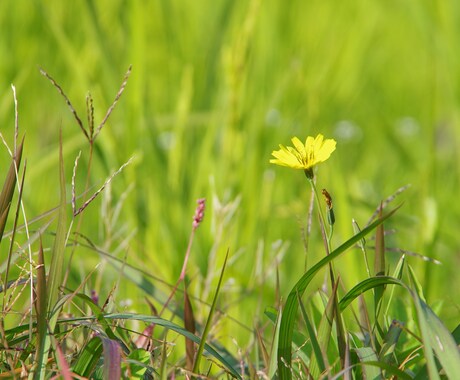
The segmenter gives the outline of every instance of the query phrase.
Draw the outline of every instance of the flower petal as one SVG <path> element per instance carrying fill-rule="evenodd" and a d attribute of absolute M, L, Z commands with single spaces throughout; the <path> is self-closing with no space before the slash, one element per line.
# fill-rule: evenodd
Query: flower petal
<path fill-rule="evenodd" d="M 277 151 L 273 151 L 272 154 L 275 158 L 270 160 L 270 163 L 276 164 L 278 165 L 290 167 L 298 169 L 302 169 L 303 165 L 299 161 L 296 155 L 291 152 L 290 149 L 294 149 L 290 147 L 287 148 L 281 145 L 280 144 L 281 149 Z"/>
<path fill-rule="evenodd" d="M 316 160 L 319 162 L 323 162 L 327 160 L 335 149 L 336 149 L 336 141 L 332 139 L 326 139 L 316 154 Z"/>
<path fill-rule="evenodd" d="M 309 150 L 311 151 L 314 145 L 314 143 L 315 139 L 311 136 L 308 136 L 306 140 L 305 146 L 307 153 Z"/>
<path fill-rule="evenodd" d="M 304 145 L 298 137 L 293 137 L 291 140 L 294 147 L 280 145 L 280 150 L 273 151 L 272 156 L 276 158 L 270 159 L 270 163 L 293 168 L 307 170 L 319 163 L 327 160 L 336 147 L 336 141 L 332 139 L 326 139 L 325 141 L 323 134 L 318 134 L 316 137 L 308 136 Z"/>
<path fill-rule="evenodd" d="M 320 151 L 322 144 L 323 146 L 323 142 L 324 136 L 322 134 L 318 134 L 314 141 L 313 146 L 314 152 L 316 153 Z M 316 154 L 315 155 L 316 157 Z"/>
<path fill-rule="evenodd" d="M 302 158 L 305 158 L 306 156 L 306 151 L 305 146 L 301 141 L 301 140 L 296 137 L 293 137 L 291 140 L 294 145 L 295 149 L 299 152 Z"/>

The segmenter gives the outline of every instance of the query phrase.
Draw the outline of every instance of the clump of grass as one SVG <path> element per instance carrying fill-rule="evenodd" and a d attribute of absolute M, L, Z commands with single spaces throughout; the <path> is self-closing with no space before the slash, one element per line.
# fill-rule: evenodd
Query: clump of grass
<path fill-rule="evenodd" d="M 14 149 L 9 149 L 7 142 L 2 138 L 11 155 L 11 163 L 0 196 L 0 243 L 5 235 L 9 238 L 8 256 L 1 272 L 2 317 L 0 321 L 0 373 L 10 378 L 23 378 L 40 379 L 56 377 L 70 378 L 148 378 L 173 376 L 177 372 L 201 376 L 201 358 L 204 354 L 216 361 L 223 370 L 216 370 L 237 378 L 241 377 L 221 351 L 206 343 L 219 291 L 217 287 L 206 325 L 201 334 L 196 332 L 191 299 L 185 287 L 181 293 L 184 297 L 184 309 L 171 302 L 177 291 L 180 283 L 186 281 L 186 270 L 194 235 L 204 216 L 204 199 L 199 200 L 193 221 L 190 239 L 179 280 L 164 303 L 161 312 L 158 316 L 152 303 L 152 315 L 114 312 L 110 304 L 115 293 L 112 292 L 101 306 L 98 294 L 89 285 L 91 271 L 77 287 L 69 288 L 68 278 L 74 272 L 72 256 L 76 249 L 86 244 L 111 262 L 130 282 L 130 273 L 137 277 L 143 270 L 131 266 L 100 250 L 79 232 L 86 210 L 111 182 L 132 160 L 123 165 L 113 174 L 90 196 L 90 173 L 95 141 L 125 89 L 131 69 L 130 67 L 115 98 L 99 126 L 94 128 L 94 112 L 91 94 L 87 98 L 87 114 L 88 126 L 84 127 L 82 120 L 59 84 L 42 69 L 41 72 L 61 94 L 72 113 L 89 146 L 88 173 L 83 195 L 77 194 L 76 174 L 81 151 L 76 158 L 71 179 L 65 174 L 62 136 L 59 142 L 59 168 L 60 198 L 58 207 L 36 218 L 44 224 L 33 233 L 28 232 L 26 241 L 17 240 L 17 232 L 21 229 L 29 229 L 29 223 L 24 215 L 24 226 L 19 227 L 18 223 L 25 177 L 25 166 L 20 172 L 24 141 L 17 143 L 19 126 L 16 118 Z M 168 358 L 177 338 L 168 339 L 167 330 L 186 338 L 187 363 L 169 363 Z M 5 233 L 8 217 L 15 200 L 16 208 L 10 231 Z M 184 321 L 185 328 L 171 320 L 177 316 Z M 48 235 L 53 239 L 47 247 L 42 237 Z M 161 313 L 170 309 L 170 319 L 162 318 Z M 71 199 L 68 200 L 66 186 L 71 183 Z M 57 221 L 55 230 L 50 230 L 53 221 Z M 13 196 L 17 187 L 18 191 L 17 201 Z M 13 265 L 16 269 L 13 276 L 10 269 Z M 25 297 L 28 288 L 31 297 Z M 155 291 L 146 295 L 155 297 Z M 28 258 L 22 254 L 29 250 Z M 220 279 L 221 284 L 224 271 L 223 267 Z"/>
<path fill-rule="evenodd" d="M 72 176 L 65 173 L 63 136 L 59 135 L 59 202 L 55 208 L 29 221 L 22 201 L 26 165 L 21 165 L 25 140 L 20 141 L 16 93 L 13 88 L 16 111 L 13 149 L 2 139 L 12 158 L 0 195 L 0 243 L 4 245 L 8 238 L 7 256 L 0 272 L 2 308 L 0 323 L 0 377 L 42 379 L 46 378 L 173 379 L 180 375 L 189 378 L 337 379 L 342 378 L 454 379 L 460 372 L 460 325 L 450 333 L 425 299 L 423 289 L 409 260 L 411 253 L 401 249 L 392 249 L 401 254 L 393 267 L 389 266 L 386 225 L 401 207 L 387 211 L 393 200 L 407 188 L 402 188 L 379 205 L 363 230 L 353 221 L 356 233 L 335 248 L 333 239 L 336 216 L 333 200 L 333 184 L 322 191 L 325 203 L 321 201 L 317 187 L 316 165 L 329 159 L 336 146 L 335 141 L 319 135 L 304 142 L 293 138 L 294 148 L 281 146 L 281 150 L 274 152 L 274 163 L 303 170 L 312 189 L 311 224 L 305 237 L 307 251 L 311 249 L 308 242 L 312 226 L 318 227 L 324 243 L 324 257 L 304 271 L 284 301 L 274 300 L 276 308 L 268 307 L 263 318 L 272 325 L 248 329 L 254 340 L 249 347 L 237 348 L 237 354 L 231 353 L 220 340 L 216 326 L 222 320 L 231 318 L 219 305 L 230 249 L 226 254 L 213 289 L 209 278 L 204 279 L 205 287 L 197 295 L 190 291 L 190 284 L 198 279 L 189 273 L 188 266 L 195 234 L 204 217 L 205 200 L 199 199 L 192 221 L 191 231 L 178 280 L 173 286 L 151 273 L 151 268 L 139 268 L 107 251 L 80 232 L 84 216 L 97 197 L 108 190 L 112 181 L 131 161 L 124 164 L 91 194 L 91 170 L 96 140 L 127 86 L 130 68 L 100 124 L 95 128 L 92 96 L 87 97 L 87 127 L 61 87 L 50 75 L 41 70 L 65 100 L 88 145 L 88 163 L 84 191 L 79 195 L 77 175 L 80 152 L 75 159 Z M 75 270 L 73 253 L 82 247 L 97 254 L 119 274 L 116 284 L 103 300 L 90 282 L 96 267 L 83 275 L 83 280 L 76 284 L 70 280 Z M 117 287 L 126 283 L 143 291 L 150 314 L 124 310 L 116 305 Z M 350 278 L 349 272 L 337 266 L 338 258 L 353 248 L 362 252 L 366 274 L 364 279 Z M 321 290 L 307 292 L 313 280 L 323 269 L 328 269 Z M 216 232 L 216 240 L 225 232 L 223 228 Z M 215 248 L 209 261 L 215 265 Z M 344 284 L 351 281 L 355 283 L 349 290 Z M 373 256 L 373 269 L 367 260 Z M 70 201 L 66 189 L 70 182 Z M 32 223 L 42 223 L 32 230 Z"/>

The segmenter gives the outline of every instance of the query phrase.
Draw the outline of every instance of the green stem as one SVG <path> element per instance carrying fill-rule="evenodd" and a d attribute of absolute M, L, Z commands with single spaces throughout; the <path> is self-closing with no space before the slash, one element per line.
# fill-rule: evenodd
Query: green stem
<path fill-rule="evenodd" d="M 324 219 L 323 211 L 320 200 L 317 190 L 316 185 L 313 179 L 308 178 L 309 181 L 313 192 L 314 193 L 317 205 L 321 223 L 323 228 L 326 228 L 325 217 Z M 329 233 L 327 236 L 327 243 L 328 251 L 331 252 L 331 241 L 333 230 L 333 226 L 329 224 Z"/>

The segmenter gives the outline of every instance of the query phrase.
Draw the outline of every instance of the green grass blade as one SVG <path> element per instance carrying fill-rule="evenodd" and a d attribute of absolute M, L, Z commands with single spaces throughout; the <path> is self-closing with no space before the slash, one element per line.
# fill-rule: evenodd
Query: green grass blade
<path fill-rule="evenodd" d="M 375 368 L 379 368 L 385 370 L 386 376 L 386 378 L 391 378 L 392 375 L 394 379 L 403 380 L 412 380 L 412 377 L 403 371 L 398 368 L 383 362 L 379 361 L 366 361 L 361 363 L 363 367 L 367 368 L 368 369 L 373 367 Z M 372 379 L 372 377 L 368 377 L 368 379 Z"/>
<path fill-rule="evenodd" d="M 379 353 L 379 360 L 383 362 L 390 363 L 392 357 L 395 351 L 395 347 L 399 339 L 401 332 L 403 331 L 401 322 L 394 320 L 391 325 L 384 339 L 381 350 Z"/>
<path fill-rule="evenodd" d="M 364 280 L 356 285 L 341 299 L 339 303 L 339 308 L 341 312 L 355 299 L 360 295 L 369 290 L 386 285 L 392 284 L 397 285 L 402 285 L 402 282 L 399 280 L 389 276 L 380 276 L 376 277 L 372 277 Z"/>
<path fill-rule="evenodd" d="M 460 345 L 460 325 L 459 323 L 452 333 L 452 335 L 457 345 Z"/>
<path fill-rule="evenodd" d="M 385 275 L 385 250 L 384 233 L 384 229 L 383 224 L 379 224 L 376 229 L 375 246 L 374 270 L 374 275 L 377 276 L 381 275 Z M 382 210 L 380 207 L 379 216 L 380 218 L 382 215 Z"/>
<path fill-rule="evenodd" d="M 44 370 L 44 366 L 46 362 L 45 348 L 45 344 L 47 333 L 47 304 L 46 281 L 46 275 L 42 245 L 41 244 L 38 253 L 38 257 L 37 274 L 35 290 L 35 307 L 36 313 L 37 335 L 37 348 L 35 357 L 35 361 L 38 365 L 35 371 L 35 378 L 39 377 L 42 370 Z"/>
<path fill-rule="evenodd" d="M 414 302 L 416 307 L 418 319 L 419 328 L 421 332 L 423 343 L 423 348 L 425 355 L 426 365 L 426 369 L 428 376 L 431 380 L 436 380 L 440 379 L 438 371 L 436 365 L 431 344 L 430 334 L 430 330 L 426 319 L 423 310 L 422 304 L 423 290 L 411 267 L 412 266 L 408 266 L 411 279 L 412 285 L 416 290 L 413 294 Z"/>
<path fill-rule="evenodd" d="M 151 356 L 150 352 L 144 349 L 139 348 L 131 351 L 126 360 L 127 371 L 130 379 L 139 379 L 139 380 L 144 378 L 144 374 L 150 369 L 149 365 Z"/>
<path fill-rule="evenodd" d="M 85 345 L 72 369 L 74 373 L 83 377 L 88 378 L 90 377 L 93 371 L 103 352 L 103 344 L 100 338 L 97 336 L 93 338 Z"/>
<path fill-rule="evenodd" d="M 375 352 L 369 347 L 361 347 L 354 350 L 357 354 L 360 361 L 363 365 L 362 366 L 363 374 L 365 379 L 371 379 L 376 380 L 383 379 L 381 369 L 378 367 L 370 365 L 365 365 L 366 362 L 378 362 L 378 358 Z"/>
<path fill-rule="evenodd" d="M 306 288 L 317 273 L 321 269 L 359 241 L 397 211 L 399 206 L 377 220 L 357 234 L 348 240 L 316 264 L 301 277 L 288 296 L 283 312 L 282 316 L 279 339 L 278 356 L 278 364 L 279 376 L 281 380 L 286 379 L 291 379 L 292 375 L 290 366 L 292 354 L 291 352 L 292 340 L 298 307 L 298 302 L 297 295 L 302 296 Z"/>
<path fill-rule="evenodd" d="M 4 230 L 8 216 L 9 211 L 9 207 L 7 207 L 7 208 L 3 210 L 2 214 L 0 214 L 0 242 L 1 242 Z"/>
<path fill-rule="evenodd" d="M 383 223 L 376 227 L 375 246 L 374 269 L 374 276 L 384 276 L 386 268 L 385 267 L 385 249 L 384 232 L 384 228 Z M 384 322 L 383 317 L 383 313 L 381 313 L 383 299 L 383 295 L 385 290 L 385 285 L 383 284 L 375 287 L 374 290 L 374 310 L 375 324 L 376 330 L 380 333 L 380 337 L 383 337 L 383 328 Z M 379 216 L 383 215 L 382 214 L 382 204 L 379 210 Z"/>
<path fill-rule="evenodd" d="M 202 335 L 196 355 L 195 362 L 193 366 L 193 373 L 199 373 L 200 366 L 200 362 L 206 340 L 209 333 L 212 322 L 212 320 L 217 303 L 218 296 L 222 282 L 225 269 L 228 257 L 228 251 L 227 251 L 222 268 L 221 272 L 216 289 L 213 300 L 204 329 Z"/>
<path fill-rule="evenodd" d="M 59 312 L 52 314 L 53 307 L 57 300 L 59 289 L 62 283 L 62 275 L 66 237 L 66 193 L 62 144 L 62 133 L 60 136 L 60 153 L 59 160 L 60 164 L 59 168 L 60 182 L 60 203 L 58 211 L 58 218 L 56 234 L 51 254 L 50 270 L 47 283 L 47 298 L 48 302 L 47 307 L 48 314 L 47 319 L 47 325 L 51 332 L 54 331 Z M 41 362 L 37 362 L 37 371 L 34 372 L 34 379 L 44 379 L 46 362 L 51 344 L 50 335 L 46 335 L 44 343 L 43 354 L 41 357 Z"/>
<path fill-rule="evenodd" d="M 66 200 L 66 188 L 62 147 L 62 134 L 60 138 L 59 163 L 60 193 L 60 202 L 58 212 L 58 217 L 56 234 L 51 254 L 51 259 L 49 276 L 48 281 L 48 312 L 51 312 L 57 300 L 59 288 L 62 284 L 63 274 L 64 254 L 65 250 L 67 225 Z"/>
<path fill-rule="evenodd" d="M 438 378 L 438 372 L 431 354 L 426 352 L 431 347 L 446 374 L 449 379 L 457 379 L 460 373 L 460 351 L 453 337 L 441 321 L 427 304 L 423 300 L 419 299 L 416 303 L 419 320 L 421 326 L 423 341 L 425 345 L 425 354 L 427 357 L 428 372 L 431 378 Z"/>
<path fill-rule="evenodd" d="M 400 259 L 397 264 L 392 276 L 394 278 L 401 280 L 405 264 L 405 255 L 402 255 Z M 384 313 L 384 315 L 389 315 L 389 311 L 390 307 L 392 304 L 393 296 L 394 298 L 395 287 L 392 287 L 390 291 L 390 295 L 389 295 L 386 309 Z"/>
<path fill-rule="evenodd" d="M 272 346 L 270 351 L 270 355 L 268 372 L 268 376 L 271 380 L 276 373 L 277 365 L 277 357 L 276 353 L 278 348 L 278 341 L 279 333 L 281 318 L 281 312 L 282 314 L 281 308 L 275 315 L 275 319 L 272 319 L 275 324 L 274 334 L 272 340 Z M 270 317 L 269 314 L 273 316 L 272 311 L 266 310 L 265 314 Z"/>
<path fill-rule="evenodd" d="M 332 323 L 334 316 L 333 311 L 328 311 L 329 306 L 333 297 L 329 299 L 324 316 L 321 320 L 319 329 L 318 330 L 318 336 L 322 336 L 321 344 L 319 338 L 318 338 L 308 315 L 299 296 L 298 300 L 302 315 L 305 322 L 312 347 L 313 355 L 310 360 L 310 364 L 309 369 L 310 373 L 313 378 L 318 378 L 321 373 L 325 372 L 326 368 L 323 352 L 327 353 L 327 344 L 331 337 Z"/>
<path fill-rule="evenodd" d="M 439 379 L 440 377 L 436 363 L 434 353 L 449 379 L 456 379 L 460 371 L 460 352 L 454 338 L 436 315 L 426 303 L 423 298 L 422 288 L 411 267 L 409 265 L 409 271 L 412 283 L 417 292 L 411 292 L 413 297 L 417 312 L 419 326 L 422 337 L 426 363 L 426 368 L 422 369 L 421 374 L 426 370 L 430 379 Z"/>
<path fill-rule="evenodd" d="M 408 268 L 412 285 L 415 289 L 416 293 L 421 300 L 425 302 L 426 302 L 423 290 L 423 286 L 422 285 L 419 281 L 413 269 L 409 264 L 408 267 Z"/>

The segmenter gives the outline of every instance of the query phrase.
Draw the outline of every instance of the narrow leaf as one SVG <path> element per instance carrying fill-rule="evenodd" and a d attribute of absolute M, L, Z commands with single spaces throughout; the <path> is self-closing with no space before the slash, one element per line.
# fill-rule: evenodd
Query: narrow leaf
<path fill-rule="evenodd" d="M 274 315 L 276 315 L 274 333 L 272 339 L 272 345 L 270 353 L 270 358 L 268 371 L 268 375 L 271 380 L 274 376 L 276 372 L 277 366 L 277 357 L 276 353 L 278 348 L 278 342 L 279 332 L 281 321 L 281 312 L 282 314 L 281 307 L 280 310 Z M 266 314 L 269 315 L 269 311 L 267 309 Z"/>
<path fill-rule="evenodd" d="M 60 370 L 60 376 L 65 380 L 73 380 L 69 366 L 65 358 L 65 356 L 60 346 L 57 342 L 55 342 L 57 357 L 57 362 L 59 366 Z"/>
<path fill-rule="evenodd" d="M 117 341 L 101 336 L 102 344 L 103 342 L 104 372 L 104 379 L 109 380 L 116 380 L 121 378 L 121 352 L 120 347 Z"/>
<path fill-rule="evenodd" d="M 48 303 L 47 308 L 47 324 L 51 333 L 53 332 L 58 318 L 59 310 L 52 314 L 53 308 L 58 298 L 59 287 L 62 285 L 62 275 L 66 237 L 66 194 L 64 168 L 62 145 L 62 132 L 61 130 L 59 143 L 60 147 L 59 156 L 60 165 L 59 169 L 60 179 L 60 204 L 58 210 L 58 217 L 57 228 L 54 243 L 51 252 L 51 257 L 50 270 L 47 283 L 47 299 Z M 51 340 L 49 334 L 45 340 L 43 352 L 43 361 L 47 357 L 51 346 Z M 40 380 L 44 379 L 45 371 L 39 371 Z M 45 363 L 41 363 L 43 369 Z"/>
<path fill-rule="evenodd" d="M 388 363 L 391 361 L 391 358 L 395 350 L 395 347 L 399 339 L 400 335 L 402 331 L 403 324 L 397 320 L 393 320 L 387 333 L 384 339 L 383 344 L 381 350 L 379 354 L 379 360 Z"/>
<path fill-rule="evenodd" d="M 384 227 L 382 222 L 376 229 L 376 238 L 374 264 L 374 276 L 385 276 L 385 254 L 384 231 Z M 375 321 L 377 329 L 380 333 L 380 336 L 383 336 L 382 327 L 384 322 L 383 319 L 383 315 L 381 311 L 385 287 L 384 285 L 380 285 L 375 287 L 374 292 L 374 313 Z M 382 206 L 381 204 L 379 214 L 380 218 L 382 214 Z"/>
<path fill-rule="evenodd" d="M 188 294 L 186 286 L 184 292 L 184 328 L 192 334 L 195 334 L 196 329 L 195 328 L 195 322 L 193 310 Z M 185 368 L 188 370 L 192 370 L 194 361 L 195 346 L 193 341 L 192 341 L 185 336 L 186 355 L 186 364 Z"/>
<path fill-rule="evenodd" d="M 313 355 L 310 359 L 310 364 L 309 369 L 310 373 L 313 378 L 318 378 L 321 373 L 325 372 L 326 368 L 325 361 L 323 355 L 323 353 L 327 352 L 327 343 L 326 347 L 320 346 L 316 333 L 305 309 L 303 304 L 299 298 L 298 300 L 303 318 L 305 322 L 312 347 L 313 351 Z M 332 320 L 331 318 L 330 323 L 326 323 L 330 326 L 329 331 L 329 338 L 332 326 Z M 322 319 L 320 323 L 320 330 L 324 324 Z M 328 322 L 327 317 L 326 318 L 326 322 Z M 333 313 L 331 317 L 333 319 Z M 327 314 L 327 312 L 324 313 Z"/>
<path fill-rule="evenodd" d="M 47 359 L 47 355 L 45 355 L 45 341 L 47 337 L 47 315 L 46 311 L 47 305 L 46 280 L 46 275 L 42 245 L 40 240 L 40 247 L 38 253 L 38 258 L 37 273 L 35 289 L 35 300 L 34 304 L 36 313 L 37 333 L 37 348 L 35 358 L 37 365 L 34 378 L 39 378 L 42 371 L 44 371 Z"/>
<path fill-rule="evenodd" d="M 405 255 L 402 255 L 400 259 L 397 264 L 392 277 L 401 280 L 403 272 L 405 261 Z M 384 315 L 389 315 L 389 311 L 390 307 L 392 304 L 393 296 L 394 298 L 395 287 L 391 287 L 390 294 L 388 298 L 387 307 L 385 311 Z"/>
<path fill-rule="evenodd" d="M 50 270 L 48 282 L 48 310 L 50 313 L 56 302 L 58 297 L 59 287 L 62 286 L 64 257 L 66 240 L 67 216 L 66 211 L 66 190 L 63 155 L 62 148 L 62 130 L 61 132 L 60 139 L 59 162 L 60 194 L 60 203 L 58 211 L 58 217 L 56 234 L 51 253 L 51 257 Z"/>
<path fill-rule="evenodd" d="M 131 351 L 126 360 L 128 367 L 128 374 L 130 379 L 143 379 L 146 372 L 149 367 L 150 359 L 151 355 L 149 351 L 140 348 L 135 350 Z"/>
<path fill-rule="evenodd" d="M 408 267 L 408 268 L 412 285 L 420 299 L 425 302 L 426 302 L 424 295 L 423 288 L 423 287 L 417 277 L 413 269 L 409 264 Z"/>
<path fill-rule="evenodd" d="M 423 300 L 419 299 L 416 303 L 418 312 L 419 322 L 423 326 L 422 333 L 423 341 L 425 345 L 425 355 L 431 356 L 431 353 L 426 353 L 430 346 L 431 347 L 449 379 L 456 379 L 460 373 L 460 351 L 453 337 L 441 321 L 427 304 Z M 428 371 L 431 377 L 434 371 L 438 372 L 434 368 L 430 368 L 434 363 L 430 363 L 428 366 Z"/>
<path fill-rule="evenodd" d="M 83 348 L 78 357 L 77 360 L 72 369 L 74 373 L 82 377 L 89 378 L 93 371 L 102 354 L 103 350 L 103 345 L 101 340 L 96 336 L 89 341 Z"/>
<path fill-rule="evenodd" d="M 228 249 L 227 251 L 222 268 L 218 283 L 216 289 L 211 307 L 208 316 L 204 329 L 201 339 L 197 352 L 195 362 L 193 368 L 193 373 L 199 373 L 200 363 L 201 358 L 208 334 L 209 334 L 210 330 L 215 309 L 217 305 L 217 300 L 220 289 L 222 282 L 225 269 L 228 257 Z"/>

